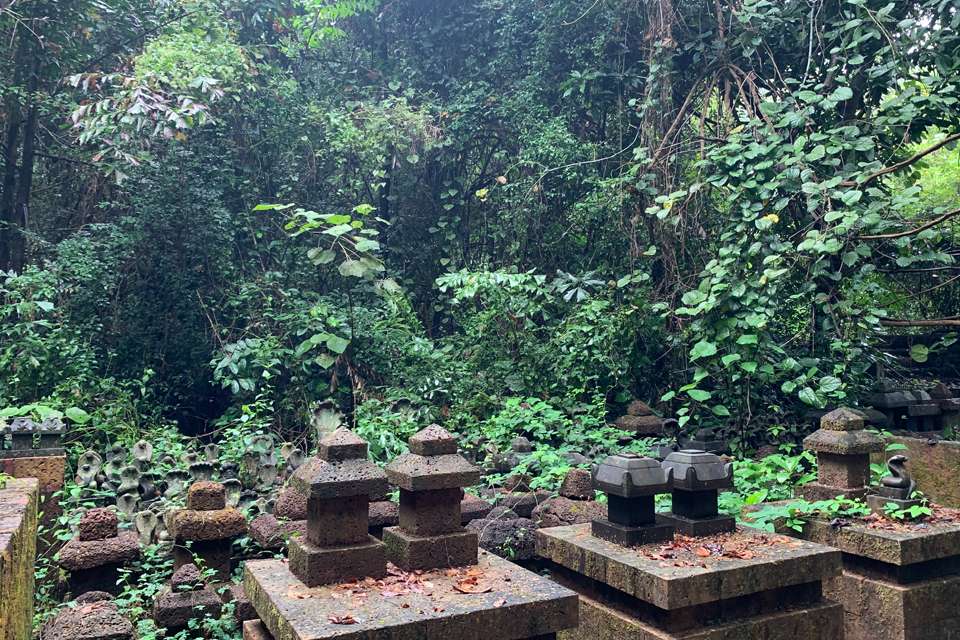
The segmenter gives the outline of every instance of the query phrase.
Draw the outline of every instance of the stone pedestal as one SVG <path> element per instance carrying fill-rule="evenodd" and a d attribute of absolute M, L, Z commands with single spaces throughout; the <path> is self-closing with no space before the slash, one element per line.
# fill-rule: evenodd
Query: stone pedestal
<path fill-rule="evenodd" d="M 386 467 L 387 478 L 400 489 L 399 526 L 384 528 L 383 537 L 390 560 L 402 569 L 408 570 L 469 565 L 477 562 L 478 537 L 475 532 L 466 530 L 462 527 L 460 506 L 463 493 L 462 489 L 479 481 L 480 471 L 457 454 L 456 440 L 447 432 L 435 424 L 409 438 L 410 452 L 402 455 Z"/>
<path fill-rule="evenodd" d="M 154 621 L 160 627 L 166 628 L 169 635 L 188 627 L 190 620 L 203 618 L 205 615 L 218 616 L 221 610 L 221 600 L 217 593 L 201 579 L 199 570 L 194 564 L 186 564 L 179 568 L 174 574 L 169 585 L 160 592 L 154 602 Z"/>
<path fill-rule="evenodd" d="M 365 578 L 379 578 L 386 574 L 386 561 L 383 543 L 368 534 L 369 496 L 386 493 L 387 484 L 384 472 L 367 459 L 367 444 L 346 428 L 340 428 L 321 439 L 318 457 L 310 459 L 296 470 L 291 480 L 292 487 L 307 497 L 307 513 L 306 536 L 291 538 L 289 545 L 289 566 L 294 575 L 308 587 Z"/>
<path fill-rule="evenodd" d="M 960 634 L 960 523 L 935 523 L 898 524 L 883 522 L 884 529 L 869 521 L 854 522 L 838 529 L 825 521 L 815 520 L 807 523 L 801 535 L 805 539 L 834 547 L 843 552 L 843 573 L 825 582 L 825 596 L 844 606 L 845 640 L 955 640 Z"/>
<path fill-rule="evenodd" d="M 804 439 L 804 448 L 816 452 L 818 463 L 818 477 L 816 482 L 809 483 L 798 488 L 798 495 L 809 501 L 828 500 L 841 496 L 851 499 L 864 499 L 870 480 L 870 454 L 884 450 L 883 439 L 864 429 L 863 415 L 846 408 L 840 408 L 821 417 L 820 429 Z"/>
<path fill-rule="evenodd" d="M 205 568 L 215 571 L 215 580 L 225 582 L 230 580 L 233 539 L 246 532 L 246 522 L 242 514 L 235 509 L 226 507 L 225 489 L 222 484 L 209 481 L 200 481 L 192 484 L 188 490 L 187 508 L 172 512 L 166 527 L 175 541 L 174 552 L 175 569 L 193 563 L 195 555 L 201 559 Z"/>
<path fill-rule="evenodd" d="M 733 531 L 736 525 L 733 517 L 718 514 L 718 490 L 733 487 L 733 475 L 732 464 L 724 462 L 715 454 L 703 451 L 686 449 L 668 454 L 662 463 L 663 469 L 671 472 L 673 479 L 671 512 L 658 516 L 663 522 L 672 525 L 678 533 L 695 537 Z"/>
<path fill-rule="evenodd" d="M 580 593 L 580 626 L 557 636 L 567 640 L 768 640 L 835 640 L 842 637 L 842 608 L 821 598 L 822 581 L 840 573 L 840 552 L 817 544 L 799 544 L 786 537 L 743 528 L 734 532 L 677 544 L 651 544 L 629 549 L 592 536 L 587 524 L 538 530 L 537 553 L 548 560 L 552 578 Z"/>
<path fill-rule="evenodd" d="M 577 597 L 575 593 L 491 554 L 482 554 L 476 566 L 461 570 L 442 569 L 416 575 L 418 583 L 429 583 L 429 588 L 412 589 L 379 585 L 368 587 L 358 582 L 346 591 L 336 585 L 308 588 L 299 581 L 284 562 L 277 560 L 248 561 L 245 566 L 245 589 L 261 618 L 261 625 L 247 623 L 244 627 L 245 638 L 260 640 L 429 640 L 544 640 L 560 630 L 577 626 Z M 470 569 L 478 580 L 490 585 L 490 590 L 479 593 L 465 593 L 457 588 L 470 578 Z"/>
<path fill-rule="evenodd" d="M 118 583 L 120 567 L 141 557 L 138 535 L 132 531 L 118 532 L 118 518 L 114 512 L 105 508 L 90 509 L 81 517 L 78 535 L 67 543 L 59 552 L 60 566 L 69 573 L 68 586 L 75 597 L 90 591 L 104 592 L 117 595 L 120 590 Z"/>

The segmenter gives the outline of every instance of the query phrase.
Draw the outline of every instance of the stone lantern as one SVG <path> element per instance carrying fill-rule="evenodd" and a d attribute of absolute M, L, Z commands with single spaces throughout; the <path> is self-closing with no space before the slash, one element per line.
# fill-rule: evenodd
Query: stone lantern
<path fill-rule="evenodd" d="M 400 456 L 386 467 L 387 478 L 400 488 L 399 513 L 399 526 L 384 528 L 383 539 L 392 562 L 404 570 L 427 569 L 477 564 L 478 538 L 477 533 L 463 529 L 461 518 L 461 502 L 464 488 L 479 482 L 480 470 L 458 454 L 456 439 L 439 425 L 431 425 L 409 438 L 410 451 Z"/>
<path fill-rule="evenodd" d="M 318 457 L 310 459 L 296 470 L 290 481 L 293 489 L 307 496 L 307 527 L 305 536 L 292 538 L 289 544 L 289 564 L 291 572 L 304 584 L 310 587 L 362 578 L 382 578 L 386 573 L 386 559 L 383 543 L 368 534 L 368 508 L 370 495 L 384 495 L 388 489 L 386 475 L 377 465 L 367 459 L 368 444 L 350 431 L 341 427 L 324 437 L 320 442 Z"/>
<path fill-rule="evenodd" d="M 655 495 L 671 491 L 673 469 L 663 469 L 656 460 L 628 452 L 609 456 L 599 465 L 594 465 L 593 480 L 595 488 L 605 493 L 608 499 L 608 518 L 597 518 L 592 521 L 591 530 L 593 536 L 624 546 L 635 546 L 672 539 L 674 531 L 672 523 L 658 522 L 655 510 Z"/>
<path fill-rule="evenodd" d="M 673 471 L 672 512 L 663 516 L 664 520 L 672 523 L 679 533 L 690 536 L 704 536 L 734 530 L 736 525 L 733 517 L 718 515 L 718 490 L 733 487 L 733 463 L 725 462 L 716 454 L 694 450 L 680 450 L 667 456 L 662 465 L 664 471 Z"/>
<path fill-rule="evenodd" d="M 870 480 L 870 454 L 884 450 L 884 442 L 880 437 L 864 429 L 865 422 L 862 415 L 848 408 L 840 408 L 823 415 L 819 429 L 804 439 L 804 448 L 816 452 L 818 467 L 818 479 L 799 488 L 800 496 L 808 500 L 827 500 L 842 496 L 852 499 L 864 499 Z"/>

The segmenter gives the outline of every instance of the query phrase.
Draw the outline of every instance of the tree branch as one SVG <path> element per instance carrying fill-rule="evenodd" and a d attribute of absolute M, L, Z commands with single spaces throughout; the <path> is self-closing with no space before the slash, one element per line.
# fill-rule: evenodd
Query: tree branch
<path fill-rule="evenodd" d="M 870 235 L 864 235 L 858 236 L 858 239 L 865 240 L 894 239 L 914 235 L 926 230 L 960 214 L 960 209 L 955 209 L 944 214 L 916 228 L 900 232 L 886 234 Z"/>
<path fill-rule="evenodd" d="M 880 319 L 880 323 L 885 326 L 902 327 L 925 327 L 948 326 L 960 326 L 960 317 L 949 317 L 947 318 L 912 320 L 898 319 Z"/>
<path fill-rule="evenodd" d="M 901 162 L 895 164 L 868 175 L 863 181 L 850 180 L 841 182 L 839 186 L 847 187 L 862 186 L 867 184 L 875 179 L 897 171 L 908 166 L 954 141 L 960 139 L 960 132 L 947 137 L 939 142 Z"/>

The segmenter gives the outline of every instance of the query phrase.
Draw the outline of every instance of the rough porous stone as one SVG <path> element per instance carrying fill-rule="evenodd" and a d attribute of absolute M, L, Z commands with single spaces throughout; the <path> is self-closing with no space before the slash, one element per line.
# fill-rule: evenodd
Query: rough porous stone
<path fill-rule="evenodd" d="M 118 532 L 118 519 L 116 513 L 110 509 L 102 508 L 97 508 L 89 510 L 82 515 L 78 525 L 79 537 L 81 541 L 90 541 L 107 539 L 116 536 Z"/>
<path fill-rule="evenodd" d="M 0 489 L 0 622 L 0 640 L 18 640 L 30 638 L 33 615 L 38 516 L 37 511 L 39 490 L 38 481 L 32 478 L 8 480 L 4 488 Z"/>
<path fill-rule="evenodd" d="M 226 507 L 226 498 L 225 487 L 220 483 L 209 481 L 199 481 L 194 483 L 188 488 L 187 501 L 187 509 L 198 511 L 210 511 L 221 510 Z"/>
<path fill-rule="evenodd" d="M 104 600 L 79 605 L 74 608 L 63 608 L 56 617 L 44 625 L 41 635 L 45 640 L 131 640 L 135 637 L 133 624 L 120 614 L 115 603 Z"/>
<path fill-rule="evenodd" d="M 956 640 L 960 633 L 960 576 L 934 579 L 906 585 L 897 584 L 845 570 L 842 575 L 825 582 L 824 591 L 826 596 L 844 607 L 845 640 Z"/>
<path fill-rule="evenodd" d="M 382 578 L 386 572 L 386 561 L 384 544 L 372 536 L 368 536 L 368 540 L 360 544 L 328 548 L 315 545 L 305 538 L 292 538 L 288 546 L 289 568 L 302 583 L 310 587 L 365 578 Z"/>
<path fill-rule="evenodd" d="M 305 520 L 307 517 L 307 496 L 291 487 L 287 487 L 280 491 L 272 514 L 279 519 L 296 520 Z"/>
<path fill-rule="evenodd" d="M 626 409 L 627 415 L 634 416 L 649 416 L 653 415 L 653 410 L 643 401 L 636 399 L 628 404 Z"/>
<path fill-rule="evenodd" d="M 175 592 L 199 590 L 203 588 L 204 584 L 198 567 L 193 562 L 182 566 L 173 573 L 170 583 L 172 588 Z"/>
<path fill-rule="evenodd" d="M 471 494 L 465 494 L 460 504 L 461 518 L 461 523 L 465 524 L 473 520 L 487 517 L 493 508 L 493 505 L 485 500 Z"/>
<path fill-rule="evenodd" d="M 222 595 L 223 601 L 233 603 L 234 607 L 234 618 L 239 622 L 241 622 L 258 619 L 258 615 L 253 605 L 247 596 L 244 588 L 242 584 L 230 584 Z"/>
<path fill-rule="evenodd" d="M 277 549 L 282 548 L 291 536 L 306 536 L 307 523 L 305 519 L 301 520 L 287 521 L 282 522 L 272 515 L 264 514 L 254 519 L 249 525 L 249 534 L 263 549 Z"/>
<path fill-rule="evenodd" d="M 574 468 L 567 472 L 559 491 L 560 496 L 574 500 L 590 500 L 594 498 L 595 494 L 591 472 L 585 469 Z"/>
<path fill-rule="evenodd" d="M 368 509 L 368 526 L 371 531 L 389 526 L 396 526 L 399 522 L 399 509 L 397 503 L 388 500 L 384 501 L 370 502 Z"/>
<path fill-rule="evenodd" d="M 175 630 L 185 628 L 191 619 L 204 617 L 204 615 L 209 614 L 214 617 L 219 615 L 222 604 L 217 594 L 210 587 L 199 590 L 183 592 L 176 592 L 166 589 L 159 594 L 154 604 L 154 614 L 153 619 L 158 626 Z"/>
<path fill-rule="evenodd" d="M 235 509 L 228 508 L 212 511 L 179 510 L 172 513 L 168 525 L 168 529 L 172 536 L 180 540 L 197 541 L 206 541 L 221 540 L 238 536 L 246 532 L 246 522 L 242 514 Z"/>
<path fill-rule="evenodd" d="M 438 425 L 433 424 L 420 431 L 409 439 L 409 444 L 410 452 L 422 456 L 433 456 L 457 453 L 457 446 L 456 439 L 448 432 Z"/>
<path fill-rule="evenodd" d="M 134 531 L 122 531 L 115 537 L 102 540 L 85 541 L 75 538 L 66 543 L 59 553 L 60 565 L 68 571 L 87 570 L 114 563 L 122 563 L 135 560 L 140 556 L 140 548 L 138 536 Z"/>
<path fill-rule="evenodd" d="M 509 509 L 515 512 L 518 516 L 526 518 L 532 517 L 533 511 L 539 503 L 538 497 L 535 493 L 529 492 L 523 492 L 521 493 L 503 493 L 498 496 L 496 506 L 501 506 Z"/>
<path fill-rule="evenodd" d="M 429 590 L 410 591 L 399 595 L 384 596 L 380 588 L 371 589 L 364 598 L 343 598 L 335 585 L 309 589 L 300 584 L 282 560 L 250 561 L 246 563 L 244 585 L 264 624 L 275 638 L 286 640 L 368 640 L 379 638 L 398 640 L 481 640 L 499 638 L 521 639 L 537 637 L 575 626 L 577 621 L 577 596 L 572 591 L 489 554 L 483 554 L 477 569 L 490 580 L 491 590 L 483 593 L 465 594 L 457 592 L 453 586 L 463 577 L 458 573 L 441 570 L 426 573 L 422 577 L 433 585 Z M 348 615 L 355 619 L 357 624 L 345 625 L 334 624 L 331 619 Z"/>
<path fill-rule="evenodd" d="M 290 487 L 306 496 L 322 499 L 347 497 L 352 495 L 381 496 L 387 492 L 387 480 L 382 470 L 372 462 L 364 458 L 350 458 L 333 462 L 324 460 L 318 457 L 311 457 L 296 470 L 290 481 Z"/>
<path fill-rule="evenodd" d="M 542 528 L 587 523 L 599 518 L 607 518 L 607 506 L 591 500 L 575 500 L 561 496 L 550 499 L 539 505 L 533 510 L 532 519 Z"/>
<path fill-rule="evenodd" d="M 531 560 L 535 556 L 536 534 L 537 524 L 529 518 L 520 518 L 508 511 L 514 517 L 508 517 L 502 513 L 498 516 L 492 515 L 484 519 L 473 520 L 466 525 L 467 529 L 475 532 L 478 536 L 479 546 L 483 549 L 500 557 L 515 561 Z"/>
<path fill-rule="evenodd" d="M 820 428 L 829 431 L 851 431 L 864 429 L 865 423 L 865 419 L 863 414 L 859 412 L 845 407 L 841 407 L 822 416 L 820 420 Z"/>
<path fill-rule="evenodd" d="M 830 431 L 821 429 L 806 437 L 803 442 L 804 448 L 809 450 L 839 455 L 867 455 L 884 449 L 883 440 L 873 433 L 866 431 Z"/>
<path fill-rule="evenodd" d="M 275 640 L 263 623 L 260 619 L 256 619 L 252 620 L 244 621 L 242 628 L 242 640 Z"/>
<path fill-rule="evenodd" d="M 615 419 L 614 426 L 624 431 L 632 432 L 638 435 L 661 435 L 665 430 L 666 421 L 664 419 L 654 415 L 635 416 L 631 415 L 624 415 Z"/>
<path fill-rule="evenodd" d="M 417 535 L 406 531 L 400 527 L 388 527 L 383 530 L 383 542 L 387 550 L 387 556 L 397 566 L 409 571 L 442 567 L 455 567 L 476 564 L 478 555 L 478 537 L 476 532 L 465 530 L 437 535 Z"/>
<path fill-rule="evenodd" d="M 678 567 L 643 554 L 636 548 L 625 548 L 592 536 L 589 524 L 538 530 L 537 535 L 537 554 L 561 566 L 606 584 L 625 593 L 662 609 L 677 609 L 795 585 L 816 582 L 839 574 L 841 567 L 841 555 L 839 551 L 821 545 L 804 542 L 798 545 L 784 544 L 768 548 L 766 560 L 725 558 L 700 565 Z M 762 534 L 744 528 L 740 533 L 745 536 Z M 650 545 L 655 552 L 657 545 Z"/>
<path fill-rule="evenodd" d="M 480 479 L 480 470 L 458 454 L 448 454 L 432 456 L 423 456 L 412 453 L 404 453 L 387 466 L 386 471 L 390 483 L 408 491 L 419 491 L 460 488 L 476 484 Z"/>

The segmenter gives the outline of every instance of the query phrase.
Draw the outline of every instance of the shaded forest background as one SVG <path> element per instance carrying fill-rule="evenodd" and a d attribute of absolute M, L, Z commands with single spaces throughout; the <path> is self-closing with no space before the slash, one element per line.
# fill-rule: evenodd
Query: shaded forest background
<path fill-rule="evenodd" d="M 542 447 L 588 451 L 617 440 L 606 422 L 631 398 L 641 398 L 688 429 L 720 428 L 740 451 L 795 439 L 805 431 L 805 411 L 858 400 L 879 376 L 911 376 L 908 365 L 937 361 L 936 376 L 958 376 L 949 354 L 960 319 L 960 153 L 960 10 L 950 1 L 480 0 L 276 0 L 31 0 L 0 8 L 3 95 L 0 262 L 6 270 L 0 294 L 0 395 L 5 415 L 66 415 L 76 441 L 135 440 L 145 433 L 205 435 L 259 429 L 295 439 L 344 420 L 370 439 L 377 458 L 394 454 L 414 430 L 435 419 L 473 439 L 504 446 L 520 432 Z"/>

